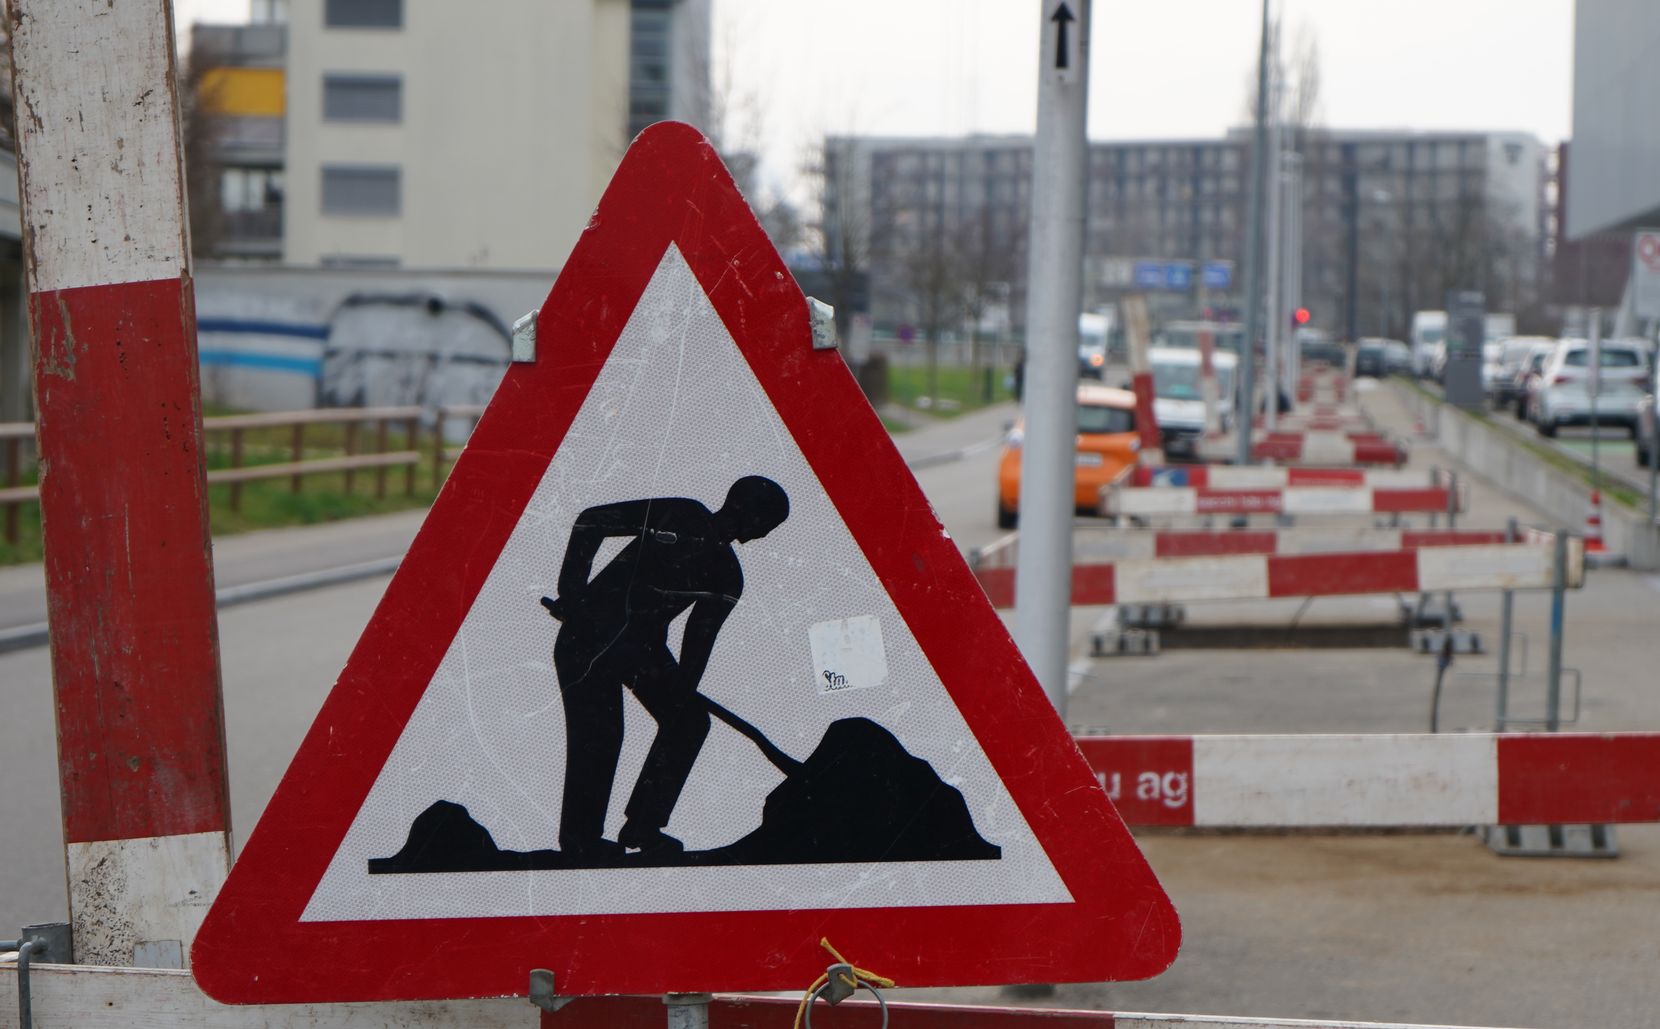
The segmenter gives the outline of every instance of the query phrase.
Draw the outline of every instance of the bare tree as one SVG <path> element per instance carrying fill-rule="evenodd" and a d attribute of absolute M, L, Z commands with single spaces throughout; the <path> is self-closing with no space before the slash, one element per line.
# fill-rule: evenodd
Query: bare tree
<path fill-rule="evenodd" d="M 946 331 L 959 325 L 964 309 L 964 263 L 955 236 L 939 210 L 926 211 L 900 245 L 899 265 L 909 290 L 926 348 L 926 383 L 929 398 L 938 398 L 938 347 Z"/>
<path fill-rule="evenodd" d="M 991 207 L 983 205 L 961 227 L 956 251 L 960 258 L 962 316 L 968 324 L 970 351 L 970 366 L 977 376 L 981 368 L 980 337 L 981 325 L 993 304 L 1008 301 L 1018 271 L 1016 251 L 1012 240 L 999 233 Z"/>
<path fill-rule="evenodd" d="M 868 169 L 863 167 L 857 143 L 849 137 L 825 137 L 822 146 L 803 168 L 803 178 L 811 191 L 814 216 L 804 228 L 829 284 L 829 301 L 834 308 L 838 334 L 844 339 L 850 338 L 852 314 L 865 290 L 870 255 L 869 192 Z"/>

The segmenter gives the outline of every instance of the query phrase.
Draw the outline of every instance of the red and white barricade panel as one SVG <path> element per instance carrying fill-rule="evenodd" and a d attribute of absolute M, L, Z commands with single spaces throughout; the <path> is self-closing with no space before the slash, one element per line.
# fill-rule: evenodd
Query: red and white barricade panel
<path fill-rule="evenodd" d="M 1340 431 L 1345 432 L 1376 432 L 1375 426 L 1367 419 L 1359 414 L 1339 415 L 1313 415 L 1283 414 L 1276 418 L 1276 432 Z M 1264 419 L 1258 418 L 1254 426 L 1259 430 L 1265 427 Z"/>
<path fill-rule="evenodd" d="M 1436 547 L 1454 547 L 1506 543 L 1503 530 L 1418 530 L 1360 527 L 1304 527 L 1288 529 L 1248 530 L 1148 530 L 1111 528 L 1079 534 L 1073 545 L 1076 562 L 1107 561 L 1240 554 L 1271 554 L 1294 555 L 1413 550 Z"/>
<path fill-rule="evenodd" d="M 1468 489 L 1462 485 L 1455 488 L 1442 486 L 1399 488 L 1367 486 L 1288 486 L 1283 488 L 1233 489 L 1167 486 L 1133 487 L 1115 483 L 1102 488 L 1101 514 L 1119 516 L 1163 516 L 1221 514 L 1288 514 L 1293 515 L 1462 512 L 1468 505 Z"/>
<path fill-rule="evenodd" d="M 1159 486 L 1184 486 L 1242 490 L 1278 489 L 1300 486 L 1378 487 L 1396 489 L 1411 489 L 1433 484 L 1423 472 L 1399 469 L 1333 468 L 1219 465 L 1135 466 L 1129 478 L 1129 484 L 1136 487 Z"/>
<path fill-rule="evenodd" d="M 1361 553 L 1255 554 L 1162 558 L 1074 564 L 1071 601 L 1073 605 L 1146 604 L 1452 591 L 1545 589 L 1555 585 L 1554 547 L 1535 543 L 1514 543 Z M 1011 607 L 1016 596 L 1013 567 L 979 567 L 974 572 L 994 606 Z M 1570 536 L 1564 588 L 1583 586 L 1583 540 Z"/>
<path fill-rule="evenodd" d="M 1462 826 L 1468 825 L 1660 822 L 1660 734 L 1382 734 L 1378 735 L 1229 735 L 1174 737 L 1078 736 L 1079 746 L 1127 824 L 1227 827 Z"/>
<path fill-rule="evenodd" d="M 1281 434 L 1254 441 L 1252 445 L 1253 460 L 1316 465 L 1333 465 L 1342 466 L 1376 464 L 1398 465 L 1404 462 L 1407 453 L 1399 444 L 1383 439 L 1350 439 L 1342 433 L 1312 432 L 1301 434 Z M 1214 439 L 1202 439 L 1196 447 L 1198 456 L 1207 461 L 1226 461 L 1233 455 L 1236 446 L 1231 437 L 1219 437 Z"/>
<path fill-rule="evenodd" d="M 415 1003 L 223 1006 L 203 995 L 186 972 L 145 968 L 111 968 L 48 964 L 33 968 L 31 998 L 36 1024 L 72 1026 L 207 1025 L 228 1029 L 381 1029 L 416 1025 L 467 1026 L 471 1029 L 526 1029 L 537 1024 L 564 1029 L 659 1029 L 665 1022 L 665 1003 L 657 996 L 585 997 L 554 1014 L 538 1013 L 522 997 Z M 894 1029 L 1292 1029 L 1445 1029 L 1449 1027 L 1330 1020 L 1292 1020 L 1169 1013 L 1152 1014 L 1034 1008 L 989 1007 L 889 1001 L 885 1016 Z M 800 997 L 716 995 L 710 1000 L 708 1023 L 715 1027 L 788 1026 L 795 1015 Z M 815 1024 L 825 1027 L 875 1027 L 884 1023 L 884 1011 L 861 995 L 828 1011 L 822 1001 L 815 1010 Z M 0 975 L 0 1011 L 17 1009 L 17 975 Z"/>

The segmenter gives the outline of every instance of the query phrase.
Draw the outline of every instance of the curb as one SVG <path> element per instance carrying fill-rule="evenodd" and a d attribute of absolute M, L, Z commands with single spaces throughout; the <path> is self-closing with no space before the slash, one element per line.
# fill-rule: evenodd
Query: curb
<path fill-rule="evenodd" d="M 291 593 L 344 584 L 393 572 L 402 561 L 400 556 L 355 563 L 322 570 L 222 588 L 216 591 L 217 607 L 221 609 Z M 40 622 L 0 630 L 0 654 L 39 646 L 49 642 L 48 623 Z"/>

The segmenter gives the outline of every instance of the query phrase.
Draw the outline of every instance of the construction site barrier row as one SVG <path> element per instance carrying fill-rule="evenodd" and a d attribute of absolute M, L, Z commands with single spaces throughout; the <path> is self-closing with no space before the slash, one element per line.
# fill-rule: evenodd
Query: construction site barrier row
<path fill-rule="evenodd" d="M 1336 486 L 1410 489 L 1433 483 L 1422 472 L 1399 469 L 1272 467 L 1210 464 L 1212 465 L 1134 466 L 1127 483 L 1136 487 L 1167 486 L 1185 486 L 1227 489 L 1281 489 L 1294 486 Z"/>
<path fill-rule="evenodd" d="M 1225 489 L 1194 487 L 1133 487 L 1114 483 L 1102 488 L 1101 514 L 1112 516 L 1164 516 L 1218 514 L 1277 514 L 1300 515 L 1357 514 L 1454 513 L 1468 509 L 1468 489 L 1463 487 L 1290 486 L 1279 489 Z"/>
<path fill-rule="evenodd" d="M 1393 593 L 1581 588 L 1584 576 L 1583 540 L 1571 536 L 1567 542 L 1567 566 L 1560 584 L 1556 578 L 1554 546 L 1541 542 L 1429 548 L 1414 550 L 1305 554 L 1237 554 L 1073 564 L 1071 600 L 1073 605 L 1154 604 Z M 974 572 L 994 607 L 1012 607 L 1015 599 L 1015 568 L 980 566 Z"/>

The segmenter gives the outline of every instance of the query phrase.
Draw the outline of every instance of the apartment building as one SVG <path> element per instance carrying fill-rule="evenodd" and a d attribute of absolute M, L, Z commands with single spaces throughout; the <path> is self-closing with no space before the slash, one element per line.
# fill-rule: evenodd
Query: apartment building
<path fill-rule="evenodd" d="M 1287 133 L 1299 170 L 1304 243 L 1300 293 L 1319 325 L 1345 336 L 1404 332 L 1413 309 L 1438 306 L 1451 283 L 1489 291 L 1497 305 L 1516 303 L 1535 289 L 1544 240 L 1544 153 L 1536 138 L 1518 133 L 1438 133 L 1309 130 Z M 1031 171 L 1031 139 L 1019 135 L 935 139 L 840 137 L 826 139 L 823 225 L 870 269 L 872 317 L 880 328 L 926 320 L 928 270 L 946 259 L 972 293 L 986 277 L 1001 283 L 1013 326 L 1023 325 Z M 1084 303 L 1087 308 L 1103 306 L 1130 292 L 1149 294 L 1157 311 L 1172 316 L 1238 313 L 1248 214 L 1251 133 L 1238 130 L 1218 139 L 1092 142 L 1087 167 Z"/>

